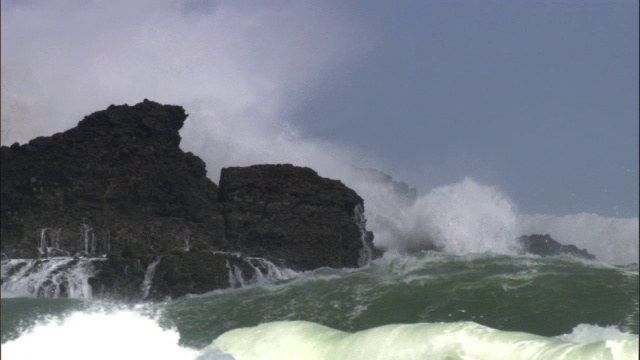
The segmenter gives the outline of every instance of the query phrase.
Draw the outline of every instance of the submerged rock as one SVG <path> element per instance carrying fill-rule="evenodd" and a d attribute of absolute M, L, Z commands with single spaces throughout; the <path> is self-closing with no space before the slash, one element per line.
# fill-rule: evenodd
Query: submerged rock
<path fill-rule="evenodd" d="M 524 235 L 519 238 L 519 242 L 523 248 L 524 252 L 536 255 L 545 256 L 549 256 L 568 255 L 584 259 L 595 260 L 595 256 L 587 252 L 586 250 L 577 248 L 575 245 L 563 245 L 553 239 L 547 234 L 545 235 L 533 234 L 531 235 Z"/>

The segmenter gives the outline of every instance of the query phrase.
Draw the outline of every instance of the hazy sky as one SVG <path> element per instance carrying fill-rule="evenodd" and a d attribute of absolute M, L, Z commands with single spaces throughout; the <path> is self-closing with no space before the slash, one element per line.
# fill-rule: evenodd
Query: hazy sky
<path fill-rule="evenodd" d="M 145 98 L 184 106 L 191 116 L 183 132 L 183 146 L 204 158 L 215 181 L 215 167 L 263 162 L 286 161 L 322 168 L 329 157 L 347 158 L 345 162 L 378 167 L 426 193 L 435 186 L 458 182 L 467 176 L 502 190 L 526 213 L 564 214 L 590 212 L 606 216 L 638 217 L 638 121 L 638 4 L 637 0 L 525 1 L 384 1 L 380 0 L 256 1 L 161 0 L 153 1 L 8 1 L 2 0 L 2 143 L 23 142 L 73 127 L 85 114 L 105 108 L 110 104 L 136 103 Z"/>
<path fill-rule="evenodd" d="M 346 69 L 339 69 L 323 83 L 323 88 L 296 113 L 295 119 L 311 136 L 338 139 L 386 161 L 383 167 L 421 189 L 458 180 L 466 175 L 498 186 L 515 200 L 522 211 L 556 214 L 590 212 L 612 216 L 638 216 L 638 65 L 638 2 L 634 0 L 608 1 L 404 1 L 363 0 L 338 2 L 365 26 L 373 40 L 372 50 Z"/>

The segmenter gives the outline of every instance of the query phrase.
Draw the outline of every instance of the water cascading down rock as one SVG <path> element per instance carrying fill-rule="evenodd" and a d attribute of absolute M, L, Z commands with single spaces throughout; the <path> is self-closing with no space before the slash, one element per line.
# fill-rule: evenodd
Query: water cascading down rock
<path fill-rule="evenodd" d="M 282 277 L 295 271 L 274 271 L 272 266 L 303 270 L 325 267 L 353 267 L 365 264 L 370 258 L 373 237 L 364 227 L 363 200 L 339 181 L 321 178 L 313 170 L 289 165 L 261 165 L 244 168 L 223 168 L 220 189 L 207 176 L 204 162 L 196 156 L 181 150 L 179 131 L 187 117 L 184 108 L 145 101 L 134 106 L 113 106 L 85 117 L 75 128 L 49 137 L 39 137 L 26 144 L 1 147 L 1 225 L 3 268 L 3 283 L 18 284 L 9 278 L 20 272 L 4 271 L 9 259 L 45 259 L 54 256 L 92 258 L 87 275 L 93 291 L 83 292 L 95 296 L 129 299 L 173 297 L 237 285 L 241 275 L 243 284 L 265 276 Z M 236 269 L 231 277 L 229 268 Z M 58 284 L 62 289 L 70 285 Z"/>

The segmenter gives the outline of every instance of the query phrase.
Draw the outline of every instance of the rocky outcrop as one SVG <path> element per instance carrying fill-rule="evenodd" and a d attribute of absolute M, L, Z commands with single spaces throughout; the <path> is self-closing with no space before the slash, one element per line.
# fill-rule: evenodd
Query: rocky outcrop
<path fill-rule="evenodd" d="M 181 107 L 162 105 L 147 100 L 134 106 L 113 106 L 85 117 L 76 128 L 48 137 L 37 138 L 21 146 L 2 147 L 2 183 L 1 187 L 2 251 L 7 257 L 34 257 L 48 252 L 90 255 L 113 252 L 155 253 L 188 247 L 194 249 L 218 249 L 226 247 L 220 206 L 217 202 L 217 186 L 207 178 L 204 162 L 191 153 L 185 153 L 179 148 L 180 138 L 178 132 L 187 116 Z"/>
<path fill-rule="evenodd" d="M 3 259 L 33 259 L 57 256 L 82 257 L 94 296 L 124 299 L 159 299 L 239 285 L 262 277 L 285 278 L 279 267 L 307 270 L 322 267 L 354 267 L 364 264 L 372 255 L 372 234 L 365 229 L 362 198 L 338 181 L 322 178 L 311 169 L 285 165 L 259 165 L 246 168 L 223 169 L 220 190 L 207 176 L 204 162 L 195 155 L 181 151 L 179 131 L 188 115 L 180 106 L 162 105 L 146 100 L 134 106 L 114 106 L 87 116 L 73 129 L 47 137 L 36 138 L 27 144 L 1 148 L 1 226 Z M 30 261 L 34 272 L 49 268 Z M 56 289 L 67 287 L 58 280 Z M 76 263 L 63 263 L 69 268 Z M 47 276 L 56 276 L 52 270 Z"/>
<path fill-rule="evenodd" d="M 248 255 L 267 257 L 287 267 L 298 270 L 307 270 L 322 267 L 356 267 L 367 261 L 372 252 L 372 235 L 364 229 L 363 200 L 352 190 L 343 185 L 340 181 L 323 178 L 310 168 L 302 168 L 289 165 L 256 165 L 242 168 L 224 168 L 221 173 L 219 199 L 222 204 L 226 237 L 233 247 Z"/>
<path fill-rule="evenodd" d="M 590 260 L 594 260 L 595 256 L 587 252 L 586 250 L 577 248 L 575 245 L 563 245 L 553 239 L 547 234 L 545 235 L 533 234 L 531 235 L 526 235 L 519 238 L 519 242 L 522 247 L 524 252 L 536 255 L 545 256 L 552 256 L 567 255 Z"/>

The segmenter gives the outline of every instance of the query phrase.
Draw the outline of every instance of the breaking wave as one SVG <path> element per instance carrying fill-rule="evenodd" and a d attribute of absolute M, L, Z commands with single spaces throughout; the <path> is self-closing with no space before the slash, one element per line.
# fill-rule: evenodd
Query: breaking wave
<path fill-rule="evenodd" d="M 588 358 L 611 359 L 637 359 L 638 336 L 596 326 L 579 325 L 569 334 L 552 338 L 517 332 L 500 331 L 471 322 L 396 324 L 382 326 L 352 333 L 337 330 L 311 322 L 299 321 L 284 321 L 261 324 L 255 327 L 235 329 L 221 335 L 203 350 L 180 345 L 180 335 L 176 330 L 162 325 L 155 319 L 134 310 L 75 312 L 61 319 L 46 319 L 33 326 L 19 337 L 1 345 L 4 359 L 47 358 L 54 354 L 64 354 L 64 359 L 112 359 L 116 358 L 137 359 L 209 360 L 256 359 L 404 359 L 444 358 L 453 359 L 575 359 Z"/>

